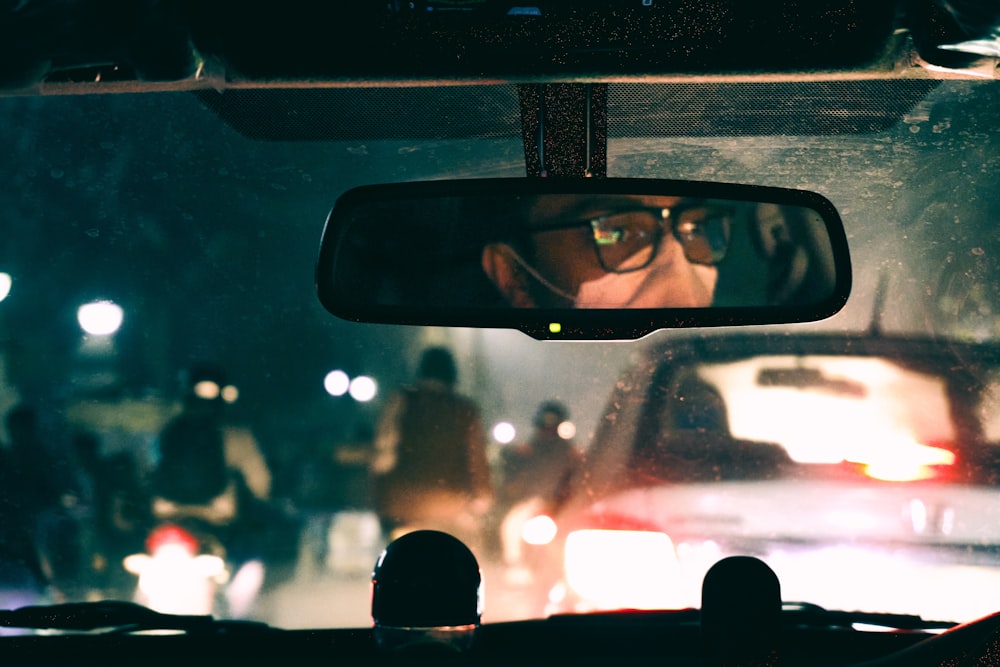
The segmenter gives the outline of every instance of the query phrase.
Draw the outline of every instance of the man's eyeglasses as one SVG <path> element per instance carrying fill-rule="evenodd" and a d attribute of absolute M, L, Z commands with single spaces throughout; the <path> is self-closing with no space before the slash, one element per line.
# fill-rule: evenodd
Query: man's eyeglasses
<path fill-rule="evenodd" d="M 674 237 L 681 245 L 686 258 L 692 263 L 714 265 L 725 257 L 729 245 L 733 215 L 733 209 L 695 202 L 671 207 L 639 207 L 607 214 L 599 217 L 549 224 L 531 230 L 537 233 L 577 227 L 590 227 L 598 261 L 606 272 L 625 273 L 646 268 L 654 259 L 663 237 L 664 229 L 669 226 Z"/>

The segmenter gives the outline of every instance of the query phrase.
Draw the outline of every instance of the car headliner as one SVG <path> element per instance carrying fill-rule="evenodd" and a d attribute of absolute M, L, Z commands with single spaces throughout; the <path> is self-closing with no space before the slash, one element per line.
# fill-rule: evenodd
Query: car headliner
<path fill-rule="evenodd" d="M 990 73 L 989 63 L 960 45 L 989 34 L 991 15 L 973 7 L 967 16 L 934 3 L 910 3 L 903 12 L 894 0 L 859 2 L 835 0 L 790 3 L 780 0 L 743 3 L 726 0 L 683 0 L 614 6 L 599 1 L 518 3 L 500 0 L 458 0 L 403 3 L 364 2 L 327 4 L 300 0 L 284 2 L 280 11 L 264 0 L 204 3 L 177 0 L 138 4 L 127 0 L 94 0 L 69 3 L 13 2 L 0 9 L 0 89 L 8 92 L 131 91 L 142 89 L 215 89 L 268 86 L 289 87 L 397 85 L 404 83 L 431 85 L 494 81 L 551 81 L 778 80 L 935 77 L 934 68 L 964 69 L 946 76 Z"/>

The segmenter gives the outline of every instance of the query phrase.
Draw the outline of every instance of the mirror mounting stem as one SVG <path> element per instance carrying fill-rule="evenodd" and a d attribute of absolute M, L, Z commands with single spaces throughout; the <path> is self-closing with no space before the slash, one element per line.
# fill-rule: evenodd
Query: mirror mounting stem
<path fill-rule="evenodd" d="M 518 85 L 520 99 L 526 170 L 529 177 L 604 178 L 607 174 L 607 84 L 569 84 Z"/>

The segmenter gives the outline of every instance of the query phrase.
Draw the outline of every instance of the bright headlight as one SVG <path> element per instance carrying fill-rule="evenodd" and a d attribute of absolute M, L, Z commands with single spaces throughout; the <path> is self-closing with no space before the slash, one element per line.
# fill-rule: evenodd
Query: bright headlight
<path fill-rule="evenodd" d="M 526 521 L 522 528 L 521 533 L 522 539 L 527 543 L 533 545 L 545 545 L 551 543 L 556 536 L 558 529 L 556 524 L 552 518 L 546 515 L 538 515 Z"/>

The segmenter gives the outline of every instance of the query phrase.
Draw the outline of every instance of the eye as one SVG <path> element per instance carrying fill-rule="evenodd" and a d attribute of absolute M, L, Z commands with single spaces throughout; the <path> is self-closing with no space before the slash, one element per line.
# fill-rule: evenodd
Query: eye
<path fill-rule="evenodd" d="M 698 232 L 699 228 L 699 224 L 691 220 L 681 220 L 675 227 L 677 234 L 686 237 L 692 236 Z"/>
<path fill-rule="evenodd" d="M 732 222 L 732 212 L 726 209 L 706 208 L 684 210 L 673 224 L 673 233 L 684 249 L 685 254 L 690 261 L 702 264 L 715 264 L 724 258 L 729 244 Z"/>
<path fill-rule="evenodd" d="M 632 211 L 603 216 L 595 219 L 591 222 L 594 234 L 594 240 L 599 245 L 611 245 L 623 243 L 636 243 L 647 242 L 654 237 L 658 222 L 654 215 L 647 211 Z"/>
<path fill-rule="evenodd" d="M 661 221 L 652 210 L 639 210 L 611 214 L 592 219 L 591 224 L 594 242 L 601 265 L 606 271 L 625 272 L 639 269 L 648 265 L 654 255 L 661 228 Z"/>

